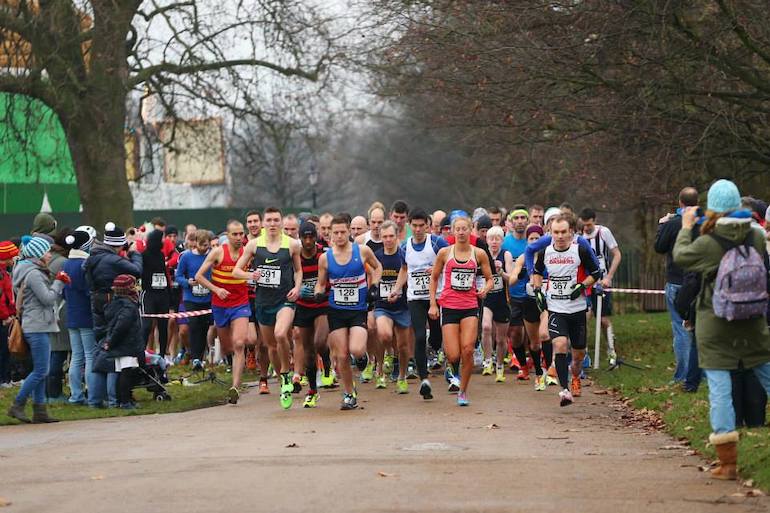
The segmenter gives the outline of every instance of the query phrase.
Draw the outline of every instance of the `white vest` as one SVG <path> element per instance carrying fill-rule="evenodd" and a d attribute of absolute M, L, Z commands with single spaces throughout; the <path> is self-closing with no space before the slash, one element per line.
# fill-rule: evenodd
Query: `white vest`
<path fill-rule="evenodd" d="M 405 260 L 407 267 L 408 277 L 407 300 L 430 300 L 429 292 L 430 276 L 426 271 L 433 266 L 437 255 L 433 247 L 432 237 L 428 235 L 425 242 L 425 245 L 422 251 L 416 251 L 412 245 L 412 236 L 407 239 L 405 245 Z"/>
<path fill-rule="evenodd" d="M 587 309 L 586 297 L 582 294 L 575 300 L 570 299 L 570 292 L 578 282 L 578 270 L 581 263 L 578 244 L 574 241 L 566 251 L 556 251 L 552 244 L 545 249 L 544 262 L 548 277 L 548 285 L 546 291 L 548 311 L 568 314 L 581 312 Z"/>

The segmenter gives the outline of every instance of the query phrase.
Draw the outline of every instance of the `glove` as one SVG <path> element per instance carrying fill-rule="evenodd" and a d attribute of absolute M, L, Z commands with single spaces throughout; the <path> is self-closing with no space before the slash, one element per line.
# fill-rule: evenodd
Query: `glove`
<path fill-rule="evenodd" d="M 367 303 L 374 303 L 380 299 L 379 290 L 379 284 L 370 284 L 367 295 Z"/>
<path fill-rule="evenodd" d="M 300 289 L 300 297 L 304 299 L 309 299 L 314 297 L 314 288 L 309 286 L 303 285 Z"/>
<path fill-rule="evenodd" d="M 536 304 L 540 312 L 545 311 L 547 306 L 545 294 L 542 291 L 540 287 L 535 290 L 535 296 Z"/>
<path fill-rule="evenodd" d="M 570 299 L 572 300 L 576 300 L 584 292 L 585 288 L 585 286 L 581 283 L 579 283 L 574 286 L 573 287 L 570 293 Z"/>
<path fill-rule="evenodd" d="M 65 284 L 69 284 L 71 283 L 71 279 L 68 275 L 68 274 L 63 271 L 59 271 L 55 277 L 55 280 L 61 281 Z"/>

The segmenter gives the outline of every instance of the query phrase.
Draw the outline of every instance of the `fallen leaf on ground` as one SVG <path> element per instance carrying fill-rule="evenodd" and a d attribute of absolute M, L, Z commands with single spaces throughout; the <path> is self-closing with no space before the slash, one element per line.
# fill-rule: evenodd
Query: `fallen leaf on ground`
<path fill-rule="evenodd" d="M 567 440 L 570 438 L 567 436 L 538 436 L 535 438 L 542 440 Z"/>
<path fill-rule="evenodd" d="M 382 472 L 384 471 L 379 471 L 378 474 L 378 476 L 383 477 L 396 477 L 396 474 L 392 473 Z"/>
<path fill-rule="evenodd" d="M 103 480 L 104 478 L 105 477 L 101 475 L 97 475 L 95 476 L 91 476 L 91 480 Z"/>
<path fill-rule="evenodd" d="M 0 497 L 0 507 L 6 507 L 11 505 L 13 503 L 7 499 L 3 497 Z"/>
<path fill-rule="evenodd" d="M 662 450 L 677 450 L 684 449 L 684 447 L 677 445 L 667 445 L 660 447 L 657 449 Z"/>
<path fill-rule="evenodd" d="M 731 496 L 736 497 L 755 497 L 764 496 L 765 494 L 761 490 L 757 489 L 750 489 L 742 492 L 738 492 L 731 494 Z"/>
<path fill-rule="evenodd" d="M 694 427 L 692 426 L 687 426 L 683 428 L 685 432 L 686 431 L 688 432 L 694 430 Z"/>
<path fill-rule="evenodd" d="M 291 443 L 287 445 L 286 444 L 285 448 L 297 448 L 299 447 L 297 443 Z"/>
<path fill-rule="evenodd" d="M 597 456 L 602 454 L 598 452 L 594 452 L 590 451 L 589 452 L 585 452 L 584 455 L 593 456 Z"/>
<path fill-rule="evenodd" d="M 494 423 L 487 425 L 484 427 L 489 430 L 499 429 L 500 427 L 500 426 Z"/>
<path fill-rule="evenodd" d="M 592 393 L 596 395 L 607 395 L 610 393 L 606 390 L 593 390 Z"/>
<path fill-rule="evenodd" d="M 752 488 L 754 485 L 754 480 L 752 479 L 748 479 L 750 480 L 743 481 L 742 485 L 745 487 L 750 488 Z"/>

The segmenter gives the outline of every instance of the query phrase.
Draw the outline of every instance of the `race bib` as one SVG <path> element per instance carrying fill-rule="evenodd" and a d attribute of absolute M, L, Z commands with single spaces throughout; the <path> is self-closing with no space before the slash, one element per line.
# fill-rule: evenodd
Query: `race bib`
<path fill-rule="evenodd" d="M 504 288 L 504 282 L 503 277 L 499 275 L 495 275 L 493 278 L 493 286 L 492 291 L 495 292 L 499 292 L 503 290 Z"/>
<path fill-rule="evenodd" d="M 471 291 L 475 278 L 475 270 L 471 269 L 455 268 L 451 270 L 450 285 L 452 290 L 463 292 L 464 291 Z"/>
<path fill-rule="evenodd" d="M 151 281 L 151 288 L 156 289 L 163 289 L 167 288 L 168 282 L 167 284 L 167 279 L 165 273 L 153 273 Z"/>
<path fill-rule="evenodd" d="M 359 304 L 359 286 L 355 283 L 338 283 L 333 286 L 334 303 L 338 305 L 345 305 L 350 306 Z"/>
<path fill-rule="evenodd" d="M 315 293 L 315 289 L 317 282 L 317 277 L 315 278 L 303 279 L 302 284 L 300 291 L 300 296 L 304 298 L 312 298 Z"/>
<path fill-rule="evenodd" d="M 409 288 L 415 296 L 429 296 L 430 274 L 426 271 L 415 271 L 409 273 L 408 280 L 408 286 Z"/>
<path fill-rule="evenodd" d="M 260 275 L 257 281 L 258 285 L 270 287 L 278 287 L 281 282 L 281 268 L 269 268 L 261 266 L 258 269 Z"/>
<path fill-rule="evenodd" d="M 202 296 L 206 296 L 210 294 L 209 290 L 203 286 L 199 284 L 197 284 L 192 287 L 192 294 L 195 296 L 201 297 Z"/>
<path fill-rule="evenodd" d="M 570 295 L 571 285 L 576 282 L 569 276 L 562 277 L 556 276 L 549 276 L 549 295 L 550 299 L 568 301 L 570 300 Z"/>
<path fill-rule="evenodd" d="M 379 285 L 380 285 L 380 298 L 387 299 L 394 290 L 395 288 L 395 282 L 385 282 L 381 281 Z"/>

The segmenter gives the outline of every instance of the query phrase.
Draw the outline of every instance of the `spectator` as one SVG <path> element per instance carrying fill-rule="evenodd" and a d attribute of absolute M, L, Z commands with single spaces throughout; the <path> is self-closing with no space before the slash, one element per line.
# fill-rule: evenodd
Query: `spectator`
<path fill-rule="evenodd" d="M 51 351 L 49 369 L 49 374 L 47 380 L 46 393 L 49 404 L 67 402 L 63 392 L 64 376 L 64 367 L 70 351 L 70 344 L 65 312 L 63 296 L 57 300 L 55 310 L 59 331 L 50 335 L 51 345 Z M 61 228 L 54 236 L 54 242 L 51 247 L 51 259 L 47 266 L 53 276 L 64 268 L 70 248 L 67 244 L 65 238 L 70 235 L 72 230 L 68 228 Z"/>
<path fill-rule="evenodd" d="M 121 274 L 128 274 L 140 278 L 142 270 L 142 263 L 141 254 L 135 251 L 133 243 L 127 244 L 125 232 L 110 221 L 105 226 L 103 241 L 95 240 L 92 249 L 84 267 L 85 275 L 91 291 L 91 305 L 94 335 L 98 344 L 104 339 L 106 332 L 106 322 L 104 314 L 114 278 Z M 107 375 L 99 373 L 94 373 L 98 375 L 95 379 L 98 389 L 93 391 L 95 403 L 91 405 L 91 397 L 88 405 L 101 408 L 106 388 L 109 406 L 117 406 L 117 400 L 116 389 L 118 376 L 114 372 Z M 127 252 L 127 257 L 123 257 L 118 254 L 125 248 Z"/>
<path fill-rule="evenodd" d="M 69 369 L 70 397 L 68 401 L 72 404 L 86 404 L 83 386 L 84 377 L 91 396 L 99 387 L 95 384 L 92 369 L 93 357 L 96 346 L 96 341 L 94 335 L 91 308 L 90 291 L 83 268 L 94 240 L 87 231 L 79 229 L 69 235 L 66 241 L 72 248 L 69 253 L 67 261 L 64 265 L 64 271 L 70 276 L 71 282 L 64 288 L 64 293 L 67 316 L 67 326 L 72 354 Z"/>
<path fill-rule="evenodd" d="M 53 241 L 53 237 L 56 233 L 57 227 L 57 220 L 50 214 L 41 212 L 35 216 L 30 233 L 34 236 L 41 236 L 51 244 Z"/>
<path fill-rule="evenodd" d="M 117 389 L 118 406 L 123 409 L 132 409 L 137 408 L 131 397 L 131 390 L 137 378 L 136 372 L 139 365 L 139 360 L 144 358 L 144 341 L 142 337 L 142 325 L 139 307 L 139 301 L 136 278 L 127 274 L 120 274 L 114 280 L 112 286 L 112 299 L 105 308 L 106 334 L 104 342 L 109 352 L 109 356 L 115 359 L 115 369 L 119 374 Z"/>
<path fill-rule="evenodd" d="M 665 296 L 666 304 L 670 315 L 673 335 L 673 348 L 676 364 L 673 378 L 673 382 L 684 382 L 688 374 L 688 364 L 691 360 L 690 353 L 695 345 L 692 335 L 683 325 L 683 321 L 675 307 L 676 297 L 682 287 L 685 272 L 673 261 L 673 251 L 677 236 L 682 226 L 682 212 L 684 208 L 698 206 L 698 193 L 696 189 L 691 187 L 686 187 L 679 192 L 679 207 L 675 213 L 667 215 L 660 219 L 654 247 L 656 252 L 666 255 L 666 273 Z M 694 228 L 693 237 L 697 235 L 697 228 Z"/>
<path fill-rule="evenodd" d="M 13 262 L 19 251 L 15 244 L 9 241 L 2 241 L 0 244 L 0 388 L 7 388 L 11 386 L 10 367 L 10 355 L 8 349 L 8 333 L 9 326 L 16 314 L 16 310 L 11 277 L 8 271 L 13 266 Z"/>
<path fill-rule="evenodd" d="M 730 247 L 748 243 L 763 257 L 765 267 L 762 286 L 767 290 L 768 257 L 761 231 L 751 228 L 751 212 L 740 209 L 741 201 L 736 185 L 728 180 L 718 180 L 709 188 L 706 219 L 701 228 L 701 236 L 693 241 L 693 230 L 696 220 L 696 208 L 688 207 L 682 216 L 682 227 L 677 237 L 673 252 L 674 262 L 684 270 L 701 273 L 703 280 L 698 302 L 695 328 L 700 362 L 708 381 L 712 433 L 709 440 L 716 449 L 721 464 L 711 473 L 717 479 L 736 479 L 737 448 L 738 434 L 735 430 L 735 413 L 732 397 L 731 371 L 743 367 L 752 369 L 768 394 L 770 394 L 770 333 L 764 317 L 730 321 L 717 315 L 713 309 L 714 281 L 724 255 Z"/>
<path fill-rule="evenodd" d="M 25 236 L 23 240 L 22 259 L 15 267 L 13 273 L 13 287 L 19 302 L 22 330 L 29 345 L 33 366 L 32 372 L 26 378 L 8 412 L 9 416 L 26 423 L 31 422 L 24 411 L 28 396 L 33 395 L 33 415 L 32 422 L 39 423 L 57 422 L 48 415 L 45 399 L 46 379 L 48 374 L 50 354 L 50 334 L 59 330 L 54 309 L 56 302 L 69 278 L 64 272 L 58 273 L 51 284 L 49 266 L 51 245 L 45 238 Z"/>

